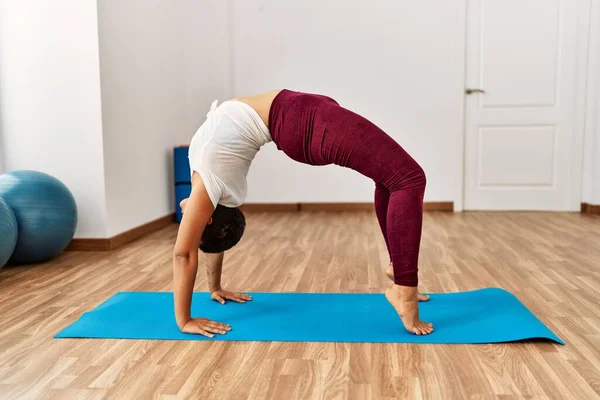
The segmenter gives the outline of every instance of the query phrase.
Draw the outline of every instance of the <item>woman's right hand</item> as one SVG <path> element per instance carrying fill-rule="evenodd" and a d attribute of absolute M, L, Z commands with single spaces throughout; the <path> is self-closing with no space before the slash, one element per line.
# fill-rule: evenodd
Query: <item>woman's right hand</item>
<path fill-rule="evenodd" d="M 212 338 L 214 337 L 214 333 L 219 334 L 225 334 L 232 329 L 228 324 L 225 324 L 210 320 L 206 318 L 191 318 L 181 327 L 181 331 L 187 333 L 194 334 L 198 334 Z"/>

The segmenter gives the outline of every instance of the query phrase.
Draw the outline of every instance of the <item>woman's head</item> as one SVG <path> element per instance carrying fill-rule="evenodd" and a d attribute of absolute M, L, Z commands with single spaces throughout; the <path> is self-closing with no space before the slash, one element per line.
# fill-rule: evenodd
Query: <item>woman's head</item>
<path fill-rule="evenodd" d="M 212 222 L 205 227 L 202 237 L 202 242 L 199 248 L 205 253 L 220 253 L 230 249 L 236 245 L 240 240 L 244 232 L 246 224 L 244 214 L 237 208 L 229 208 L 218 204 L 212 216 Z"/>

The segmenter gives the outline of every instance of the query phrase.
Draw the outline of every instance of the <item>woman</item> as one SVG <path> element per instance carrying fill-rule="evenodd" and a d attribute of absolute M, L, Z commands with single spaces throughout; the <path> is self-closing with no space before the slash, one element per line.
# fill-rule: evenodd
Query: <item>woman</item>
<path fill-rule="evenodd" d="M 228 300 L 244 302 L 252 299 L 248 295 L 222 290 L 220 280 L 224 251 L 234 246 L 240 239 L 245 226 L 243 214 L 237 209 L 246 198 L 246 176 L 252 160 L 262 145 L 272 141 L 287 155 L 298 162 L 314 165 L 334 164 L 353 169 L 375 181 L 375 209 L 391 261 L 386 275 L 395 282 L 385 292 L 385 296 L 398 313 L 406 329 L 413 334 L 422 335 L 433 332 L 432 324 L 421 321 L 419 317 L 418 301 L 426 301 L 429 297 L 418 294 L 418 256 L 421 236 L 423 201 L 426 179 L 422 168 L 388 135 L 368 120 L 342 107 L 334 100 L 326 96 L 282 90 L 224 102 L 217 108 L 214 102 L 205 122 L 192 139 L 189 150 L 189 158 L 192 175 L 192 189 L 190 197 L 181 203 L 184 213 L 174 250 L 173 272 L 176 322 L 182 331 L 213 337 L 215 333 L 225 334 L 231 326 L 203 318 L 192 318 L 190 312 L 192 295 L 198 264 L 198 247 L 205 253 L 210 292 L 213 299 L 222 303 Z"/>

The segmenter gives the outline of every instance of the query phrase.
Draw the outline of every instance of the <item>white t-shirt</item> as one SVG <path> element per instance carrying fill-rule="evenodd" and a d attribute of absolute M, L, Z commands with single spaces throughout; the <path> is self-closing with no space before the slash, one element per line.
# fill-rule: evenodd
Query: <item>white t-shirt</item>
<path fill-rule="evenodd" d="M 225 101 L 217 108 L 217 101 L 214 101 L 208 114 L 207 119 L 198 130 L 192 139 L 189 148 L 189 159 L 191 172 L 196 171 L 202 179 L 214 207 L 220 204 L 227 207 L 238 207 L 245 201 L 247 193 L 247 183 L 246 178 L 251 163 L 261 146 L 272 141 L 268 128 L 255 110 L 245 103 L 237 101 Z"/>

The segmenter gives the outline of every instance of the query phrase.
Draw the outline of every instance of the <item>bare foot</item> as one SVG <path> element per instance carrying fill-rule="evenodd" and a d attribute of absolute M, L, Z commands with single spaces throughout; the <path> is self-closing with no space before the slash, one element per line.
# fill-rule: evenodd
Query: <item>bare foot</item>
<path fill-rule="evenodd" d="M 390 263 L 386 271 L 386 275 L 390 280 L 394 281 L 393 267 L 393 263 Z M 429 295 L 424 295 L 419 292 L 417 294 L 418 301 L 423 302 L 431 300 Z"/>
<path fill-rule="evenodd" d="M 433 324 L 421 321 L 419 317 L 419 311 L 417 297 L 418 292 L 416 288 L 397 285 L 394 284 L 385 291 L 385 295 L 387 299 L 397 312 L 401 319 L 407 331 L 417 335 L 426 335 L 433 332 Z"/>

